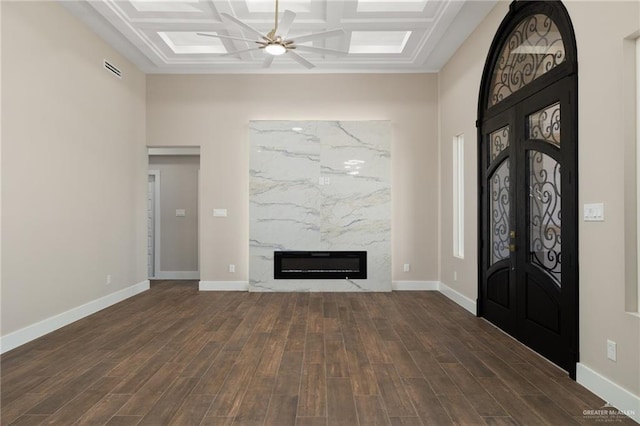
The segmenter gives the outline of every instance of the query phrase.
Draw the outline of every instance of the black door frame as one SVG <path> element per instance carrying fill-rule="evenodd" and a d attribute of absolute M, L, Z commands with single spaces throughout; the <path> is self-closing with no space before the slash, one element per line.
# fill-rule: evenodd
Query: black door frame
<path fill-rule="evenodd" d="M 482 150 L 487 125 L 502 117 L 508 117 L 510 122 L 515 119 L 516 108 L 521 108 L 527 99 L 546 90 L 552 90 L 551 86 L 560 84 L 568 90 L 568 107 L 563 112 L 562 132 L 570 136 L 568 143 L 564 143 L 561 150 L 562 166 L 562 259 L 563 305 L 568 309 L 564 313 L 562 327 L 570 342 L 570 351 L 561 367 L 567 369 L 571 378 L 575 379 L 576 371 L 576 364 L 579 360 L 578 345 L 578 282 L 579 277 L 578 252 L 578 118 L 577 111 L 578 75 L 577 52 L 574 32 L 568 12 L 560 0 L 540 1 L 521 0 L 512 2 L 509 11 L 494 36 L 484 68 L 480 88 L 477 125 L 478 133 L 478 292 L 477 316 L 485 316 L 485 302 L 483 294 L 483 285 L 489 262 L 489 244 L 486 233 L 488 205 L 486 209 L 483 191 L 486 184 L 486 172 L 488 164 L 487 153 Z M 527 17 L 536 14 L 543 14 L 550 17 L 557 26 L 561 34 L 565 49 L 565 58 L 563 62 L 496 104 L 489 107 L 493 71 L 497 64 L 504 45 L 514 28 Z M 508 327 L 501 327 L 509 333 L 514 334 Z M 515 204 L 522 208 L 523 202 Z M 569 118 L 565 127 L 565 117 Z M 523 212 L 513 212 L 512 216 Z"/>

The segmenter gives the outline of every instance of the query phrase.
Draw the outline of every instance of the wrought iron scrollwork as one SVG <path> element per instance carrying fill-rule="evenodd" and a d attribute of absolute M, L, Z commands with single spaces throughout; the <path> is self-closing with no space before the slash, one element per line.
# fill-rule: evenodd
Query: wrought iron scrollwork
<path fill-rule="evenodd" d="M 509 229 L 510 225 L 509 221 L 510 207 L 510 182 L 509 159 L 507 158 L 496 170 L 490 180 L 491 192 L 491 215 L 490 219 L 491 243 L 491 265 L 501 260 L 509 258 L 510 254 L 509 249 Z"/>
<path fill-rule="evenodd" d="M 490 134 L 490 141 L 491 161 L 495 160 L 495 159 L 504 149 L 508 148 L 510 142 L 509 137 L 509 126 L 505 126 L 495 131 Z"/>
<path fill-rule="evenodd" d="M 529 138 L 544 140 L 560 147 L 560 128 L 561 124 L 560 111 L 560 103 L 556 103 L 529 116 Z"/>
<path fill-rule="evenodd" d="M 530 151 L 529 156 L 530 179 L 529 184 L 530 192 L 529 197 L 530 249 L 529 253 L 530 261 L 548 273 L 559 287 L 561 283 L 561 265 L 562 261 L 561 238 L 561 170 L 560 164 L 549 156 L 537 151 Z"/>
<path fill-rule="evenodd" d="M 537 14 L 525 18 L 514 30 L 510 35 L 506 44 L 503 48 L 493 73 L 490 96 L 488 102 L 489 107 L 495 105 L 539 77 L 565 61 L 565 49 L 563 41 L 557 26 L 550 17 L 543 14 Z"/>

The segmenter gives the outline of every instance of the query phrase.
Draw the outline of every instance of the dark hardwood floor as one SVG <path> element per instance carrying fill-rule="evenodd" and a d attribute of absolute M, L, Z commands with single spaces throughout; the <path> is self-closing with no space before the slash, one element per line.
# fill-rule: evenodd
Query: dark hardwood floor
<path fill-rule="evenodd" d="M 583 415 L 583 410 L 599 409 L 606 403 L 568 378 L 565 374 L 483 320 L 476 318 L 437 292 L 351 293 L 274 293 L 198 292 L 195 282 L 153 282 L 152 289 L 1 356 L 1 419 L 3 425 L 74 424 L 107 425 L 354 425 L 489 424 L 561 425 L 594 423 L 598 420 Z M 618 424 L 635 424 L 629 419 L 622 419 Z"/>

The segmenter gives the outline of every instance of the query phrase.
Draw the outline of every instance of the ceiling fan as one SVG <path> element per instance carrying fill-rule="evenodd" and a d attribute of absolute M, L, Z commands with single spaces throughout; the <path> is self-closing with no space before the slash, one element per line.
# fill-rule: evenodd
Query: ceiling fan
<path fill-rule="evenodd" d="M 275 56 L 286 54 L 300 64 L 309 69 L 314 68 L 315 65 L 297 53 L 295 50 L 338 56 L 345 56 L 348 52 L 331 49 L 302 45 L 300 43 L 338 36 L 346 35 L 345 30 L 337 29 L 303 35 L 290 40 L 286 38 L 296 16 L 295 12 L 288 10 L 284 11 L 282 18 L 278 25 L 278 0 L 275 0 L 275 26 L 269 33 L 265 34 L 227 13 L 221 13 L 222 16 L 249 32 L 257 36 L 257 40 L 207 33 L 197 33 L 197 35 L 242 41 L 257 44 L 257 47 L 227 53 L 220 56 L 228 56 L 258 50 L 264 50 L 267 54 L 263 63 L 262 68 L 269 68 Z"/>

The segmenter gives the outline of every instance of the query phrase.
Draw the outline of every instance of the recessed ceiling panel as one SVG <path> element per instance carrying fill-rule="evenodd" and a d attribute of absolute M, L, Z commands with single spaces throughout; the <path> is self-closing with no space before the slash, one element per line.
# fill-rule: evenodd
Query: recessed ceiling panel
<path fill-rule="evenodd" d="M 422 12 L 427 4 L 427 0 L 399 0 L 395 1 L 383 0 L 357 0 L 357 11 L 360 12 Z"/>
<path fill-rule="evenodd" d="M 351 34 L 351 40 L 349 49 L 349 53 L 358 54 L 395 54 L 402 53 L 407 42 L 412 32 L 410 31 L 353 31 Z"/>
<path fill-rule="evenodd" d="M 203 12 L 198 6 L 199 0 L 183 0 L 179 1 L 171 0 L 130 0 L 133 7 L 139 12 L 153 12 L 168 13 L 175 12 L 179 13 L 188 12 Z"/>
<path fill-rule="evenodd" d="M 200 36 L 196 32 L 176 31 L 170 32 L 157 32 L 160 37 L 171 49 L 175 54 L 206 54 L 227 53 L 227 51 L 220 39 L 209 37 Z M 212 35 L 217 33 L 211 32 Z"/>
<path fill-rule="evenodd" d="M 307 12 L 311 10 L 311 0 L 279 0 L 279 11 L 281 12 L 288 9 L 298 12 Z M 254 13 L 268 12 L 275 13 L 275 0 L 246 0 L 247 11 Z"/>

